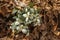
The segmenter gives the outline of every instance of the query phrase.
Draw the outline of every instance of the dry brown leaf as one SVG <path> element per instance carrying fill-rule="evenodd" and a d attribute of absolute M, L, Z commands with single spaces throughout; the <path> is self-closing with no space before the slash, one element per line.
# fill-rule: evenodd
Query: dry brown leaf
<path fill-rule="evenodd" d="M 60 32 L 54 32 L 55 35 L 60 36 Z"/>
<path fill-rule="evenodd" d="M 57 25 L 55 25 L 53 29 L 55 32 L 57 28 Z"/>

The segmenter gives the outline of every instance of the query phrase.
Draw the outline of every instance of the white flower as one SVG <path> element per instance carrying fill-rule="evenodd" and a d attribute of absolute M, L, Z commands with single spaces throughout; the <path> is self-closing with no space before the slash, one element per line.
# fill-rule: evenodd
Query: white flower
<path fill-rule="evenodd" d="M 27 17 L 25 21 L 27 22 L 29 18 Z"/>
<path fill-rule="evenodd" d="M 16 21 L 20 20 L 18 19 L 20 18 L 16 18 Z"/>
<path fill-rule="evenodd" d="M 27 22 L 30 16 L 30 12 L 27 12 L 27 14 L 23 14 L 23 16 L 27 19 L 25 21 Z"/>
<path fill-rule="evenodd" d="M 23 27 L 23 25 L 20 26 Z"/>
<path fill-rule="evenodd" d="M 37 22 L 40 23 L 40 21 L 41 20 L 37 19 Z"/>
<path fill-rule="evenodd" d="M 27 30 L 26 29 L 22 29 L 22 31 L 25 35 L 27 32 Z"/>
<path fill-rule="evenodd" d="M 23 25 L 20 25 L 21 30 L 23 27 Z"/>
<path fill-rule="evenodd" d="M 19 22 L 17 21 L 16 20 L 15 25 L 19 25 Z"/>
<path fill-rule="evenodd" d="M 19 30 L 20 29 L 18 25 L 16 28 L 16 30 Z"/>
<path fill-rule="evenodd" d="M 26 22 L 27 22 L 29 18 L 30 12 L 27 12 Z"/>
<path fill-rule="evenodd" d="M 23 17 L 27 17 L 27 14 L 23 14 Z"/>
<path fill-rule="evenodd" d="M 30 15 L 30 12 L 27 12 L 28 15 Z"/>

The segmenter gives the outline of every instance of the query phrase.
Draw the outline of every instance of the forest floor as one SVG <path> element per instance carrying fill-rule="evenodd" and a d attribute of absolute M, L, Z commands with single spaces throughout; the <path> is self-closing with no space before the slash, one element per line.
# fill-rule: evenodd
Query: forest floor
<path fill-rule="evenodd" d="M 9 2 L 12 0 L 8 1 L 10 0 L 6 0 L 4 1 L 0 1 L 0 40 L 60 40 L 60 0 L 40 0 L 39 4 L 38 1 L 31 0 L 33 1 L 30 2 L 36 2 L 37 3 L 36 6 L 38 6 L 40 9 L 40 13 L 42 21 L 42 24 L 41 25 L 34 28 L 32 27 L 30 27 L 31 32 L 29 36 L 25 36 L 25 34 L 21 33 L 20 33 L 17 35 L 13 37 L 11 35 L 11 30 L 9 29 L 9 25 L 10 25 L 12 20 L 14 20 L 10 17 L 11 13 L 10 15 L 12 9 L 8 9 L 13 7 L 12 6 L 13 3 Z M 9 7 L 6 6 L 7 4 L 8 6 Z M 10 4 L 9 5 L 9 3 L 10 3 Z M 4 7 L 4 5 L 5 5 L 5 6 Z M 5 12 L 5 10 L 6 10 L 6 11 Z"/>

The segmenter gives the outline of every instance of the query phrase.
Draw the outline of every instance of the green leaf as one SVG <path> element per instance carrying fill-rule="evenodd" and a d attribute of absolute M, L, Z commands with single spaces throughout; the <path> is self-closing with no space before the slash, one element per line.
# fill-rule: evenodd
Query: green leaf
<path fill-rule="evenodd" d="M 14 14 L 19 10 L 17 10 L 14 8 L 12 12 L 12 14 Z"/>

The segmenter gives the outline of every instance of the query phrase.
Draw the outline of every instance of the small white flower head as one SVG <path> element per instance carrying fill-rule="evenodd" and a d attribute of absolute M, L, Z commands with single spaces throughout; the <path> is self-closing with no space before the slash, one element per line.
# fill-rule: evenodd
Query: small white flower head
<path fill-rule="evenodd" d="M 28 31 L 26 29 L 22 29 L 22 31 L 25 35 Z"/>
<path fill-rule="evenodd" d="M 30 16 L 30 12 L 27 12 L 26 23 L 28 21 Z"/>
<path fill-rule="evenodd" d="M 16 30 L 19 30 L 21 28 L 18 26 L 17 25 Z"/>
<path fill-rule="evenodd" d="M 30 12 L 27 12 L 28 17 L 30 14 Z"/>
<path fill-rule="evenodd" d="M 23 14 L 23 17 L 27 17 L 27 14 Z"/>
<path fill-rule="evenodd" d="M 19 25 L 19 22 L 17 21 L 16 20 L 15 25 Z"/>
<path fill-rule="evenodd" d="M 20 26 L 23 27 L 23 25 Z"/>
<path fill-rule="evenodd" d="M 24 26 L 22 25 L 20 25 L 20 29 L 23 29 Z"/>
<path fill-rule="evenodd" d="M 27 14 L 23 14 L 23 15 L 26 19 L 24 20 L 27 22 L 29 18 L 30 14 L 30 12 L 27 12 Z"/>
<path fill-rule="evenodd" d="M 16 18 L 16 21 L 20 20 L 18 19 L 20 18 Z"/>
<path fill-rule="evenodd" d="M 37 22 L 40 23 L 40 19 L 37 19 Z"/>
<path fill-rule="evenodd" d="M 27 14 L 23 14 L 23 17 L 29 17 L 30 13 L 30 12 L 25 13 Z"/>
<path fill-rule="evenodd" d="M 29 18 L 27 17 L 25 21 L 27 22 Z"/>

